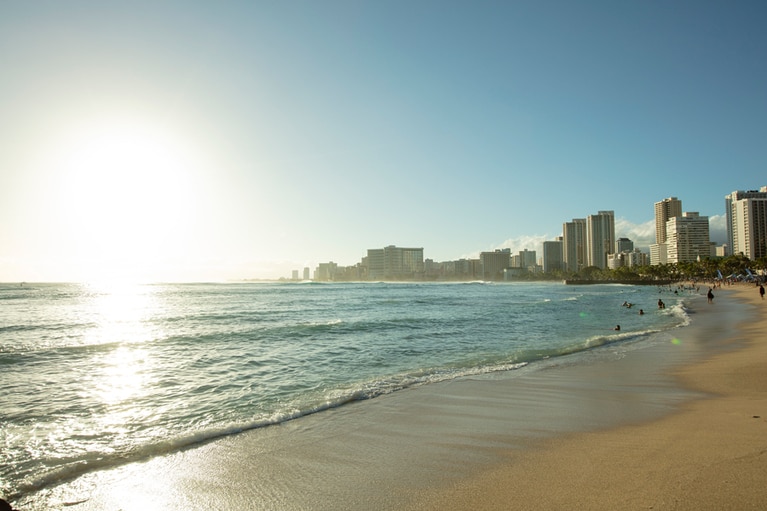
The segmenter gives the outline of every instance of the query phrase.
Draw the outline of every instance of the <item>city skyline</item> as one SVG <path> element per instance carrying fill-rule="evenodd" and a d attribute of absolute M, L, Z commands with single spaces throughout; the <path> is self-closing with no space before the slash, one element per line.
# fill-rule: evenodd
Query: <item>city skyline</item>
<path fill-rule="evenodd" d="M 643 251 L 654 242 L 653 203 L 671 195 L 710 220 L 712 241 L 726 242 L 724 199 L 729 192 L 763 187 L 767 130 L 766 4 L 675 1 L 664 3 L 548 0 L 544 2 L 307 2 L 278 3 L 233 1 L 219 6 L 199 1 L 109 3 L 75 0 L 68 2 L 14 2 L 3 6 L 0 18 L 0 215 L 0 281 L 203 281 L 285 277 L 293 270 L 335 259 L 340 265 L 354 264 L 368 247 L 423 246 L 432 260 L 456 260 L 503 248 L 542 251 L 542 243 L 561 235 L 562 222 L 602 211 L 615 211 L 615 236 L 631 238 Z"/>
<path fill-rule="evenodd" d="M 558 240 L 562 244 L 562 269 L 571 273 L 588 266 L 607 268 L 609 264 L 608 255 L 612 256 L 622 251 L 618 247 L 622 242 L 631 245 L 629 251 L 638 250 L 647 257 L 647 264 L 651 264 L 652 246 L 660 239 L 666 241 L 666 221 L 671 220 L 675 230 L 678 222 L 699 218 L 706 223 L 705 251 L 701 248 L 701 254 L 711 252 L 710 242 L 719 247 L 728 243 L 727 228 L 722 215 L 715 215 L 713 228 L 710 217 L 683 209 L 681 200 L 676 197 L 668 197 L 654 203 L 655 218 L 643 225 L 643 237 L 638 241 L 627 237 L 614 230 L 614 211 L 604 211 L 563 222 L 562 232 L 550 239 L 539 240 L 534 248 L 518 245 L 515 249 L 505 246 L 479 251 L 476 256 L 469 255 L 453 260 L 440 260 L 429 257 L 424 247 L 412 249 L 390 245 L 383 248 L 367 249 L 368 259 L 372 252 L 382 252 L 387 249 L 406 250 L 420 250 L 424 260 L 430 260 L 438 264 L 470 260 L 479 261 L 485 256 L 502 251 L 508 253 L 510 259 L 529 252 L 536 254 L 537 260 L 534 264 L 546 273 L 545 244 Z M 298 280 L 297 275 L 302 274 L 304 280 L 309 280 L 306 273 L 319 272 L 321 276 L 311 278 L 321 280 L 333 280 L 332 273 L 336 270 L 348 270 L 365 263 L 366 256 L 362 256 L 351 264 L 342 264 L 330 259 L 322 262 L 315 268 L 305 267 L 301 269 L 291 268 L 291 280 Z M 571 265 L 567 263 L 567 237 L 578 239 L 584 245 L 582 254 L 570 253 Z M 591 245 L 598 241 L 600 245 L 607 241 L 605 252 L 598 256 L 593 255 L 595 247 Z M 653 232 L 648 234 L 647 230 L 652 222 Z M 763 191 L 757 195 L 764 197 L 767 192 Z M 666 263 L 665 256 L 663 260 L 652 264 Z M 581 232 L 577 233 L 577 225 L 581 225 Z M 730 195 L 726 197 L 729 204 Z M 625 222 L 621 228 L 626 229 Z M 379 276 L 374 274 L 373 279 Z"/>

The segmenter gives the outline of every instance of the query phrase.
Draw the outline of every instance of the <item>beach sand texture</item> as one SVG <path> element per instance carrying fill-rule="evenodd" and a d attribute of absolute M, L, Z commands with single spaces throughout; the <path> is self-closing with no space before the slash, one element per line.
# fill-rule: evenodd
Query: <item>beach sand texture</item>
<path fill-rule="evenodd" d="M 767 509 L 767 342 L 765 305 L 752 285 L 741 285 L 716 294 L 728 300 L 736 296 L 754 307 L 754 320 L 739 324 L 731 339 L 739 348 L 674 371 L 685 386 L 707 393 L 709 397 L 684 404 L 679 412 L 655 421 L 603 431 L 583 433 L 547 440 L 538 448 L 517 454 L 513 462 L 504 464 L 422 498 L 414 509 L 456 510 L 463 509 L 581 509 L 730 510 Z"/>
<path fill-rule="evenodd" d="M 767 337 L 763 331 L 765 305 L 751 285 L 720 290 L 713 305 L 698 299 L 692 326 L 681 329 L 683 339 L 635 349 L 625 346 L 584 353 L 576 359 L 552 360 L 547 368 L 435 384 L 352 404 L 277 426 L 246 432 L 169 455 L 88 474 L 15 503 L 20 510 L 63 509 L 74 511 L 119 510 L 339 510 L 654 509 L 767 509 Z"/>

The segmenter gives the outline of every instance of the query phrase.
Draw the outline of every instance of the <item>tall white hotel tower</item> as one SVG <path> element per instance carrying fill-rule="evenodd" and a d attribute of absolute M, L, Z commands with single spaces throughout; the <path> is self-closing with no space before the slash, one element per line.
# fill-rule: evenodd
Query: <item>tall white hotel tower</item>
<path fill-rule="evenodd" d="M 735 191 L 725 197 L 726 201 L 726 213 L 728 244 L 728 250 L 730 254 L 742 254 L 752 260 L 767 256 L 767 186 L 762 186 L 759 191 Z"/>

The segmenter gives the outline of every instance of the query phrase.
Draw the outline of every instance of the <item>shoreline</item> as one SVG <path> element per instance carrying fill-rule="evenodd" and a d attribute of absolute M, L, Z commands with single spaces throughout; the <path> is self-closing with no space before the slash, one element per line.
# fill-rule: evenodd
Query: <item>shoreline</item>
<path fill-rule="evenodd" d="M 682 387 L 702 394 L 700 398 L 684 402 L 676 411 L 657 419 L 595 431 L 579 432 L 547 439 L 531 449 L 518 453 L 497 465 L 448 486 L 430 489 L 417 497 L 409 508 L 414 511 L 477 509 L 481 510 L 520 509 L 667 509 L 679 510 L 762 509 L 767 505 L 767 486 L 763 483 L 767 469 L 767 347 L 759 323 L 767 318 L 764 302 L 758 297 L 757 288 L 739 285 L 718 290 L 717 298 L 736 299 L 753 308 L 752 321 L 741 323 L 726 341 L 730 348 L 673 369 L 672 374 Z"/>
<path fill-rule="evenodd" d="M 510 484 L 488 485 L 508 469 L 529 467 L 514 477 L 544 492 L 563 484 L 555 479 L 548 482 L 526 473 L 535 457 L 557 451 L 556 442 L 661 421 L 702 398 L 704 390 L 683 388 L 669 370 L 680 370 L 712 353 L 730 352 L 725 340 L 743 304 L 732 304 L 726 287 L 716 298 L 722 302 L 716 314 L 706 314 L 706 302 L 698 300 L 692 325 L 681 329 L 691 341 L 673 345 L 671 333 L 664 342 L 615 345 L 508 373 L 439 383 L 356 403 L 272 427 L 253 430 L 168 455 L 89 474 L 13 504 L 26 511 L 41 509 L 70 509 L 74 511 L 160 509 L 298 509 L 507 509 L 511 498 L 515 508 L 572 508 L 571 504 L 522 499 Z M 581 506 L 599 509 L 601 500 Z"/>

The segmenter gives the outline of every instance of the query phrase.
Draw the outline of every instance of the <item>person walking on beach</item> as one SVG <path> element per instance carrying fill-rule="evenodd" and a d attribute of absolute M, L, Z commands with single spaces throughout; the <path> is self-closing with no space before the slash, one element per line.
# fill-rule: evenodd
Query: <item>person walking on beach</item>
<path fill-rule="evenodd" d="M 765 291 L 764 287 L 760 283 L 759 290 L 760 296 L 762 300 L 764 299 Z"/>
<path fill-rule="evenodd" d="M 707 294 L 708 302 L 709 303 L 713 303 L 714 294 L 713 293 L 711 288 L 710 287 Z"/>

